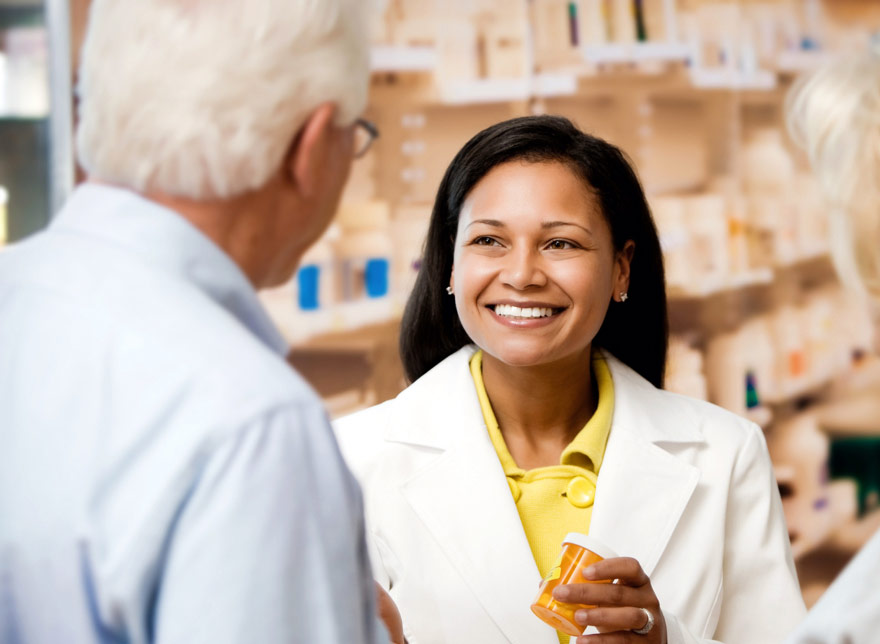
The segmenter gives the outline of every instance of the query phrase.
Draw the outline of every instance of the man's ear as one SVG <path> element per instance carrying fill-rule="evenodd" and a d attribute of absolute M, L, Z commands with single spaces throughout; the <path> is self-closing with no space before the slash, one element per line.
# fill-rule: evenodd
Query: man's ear
<path fill-rule="evenodd" d="M 311 197 L 318 191 L 317 185 L 322 173 L 326 171 L 326 165 L 331 158 L 331 150 L 334 128 L 335 104 L 327 102 L 320 105 L 311 113 L 298 132 L 285 159 L 285 175 L 290 182 L 294 184 L 304 196 Z"/>

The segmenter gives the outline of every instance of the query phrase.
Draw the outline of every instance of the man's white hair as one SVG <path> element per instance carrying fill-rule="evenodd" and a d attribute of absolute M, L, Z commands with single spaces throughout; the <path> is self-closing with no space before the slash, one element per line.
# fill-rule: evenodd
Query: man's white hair
<path fill-rule="evenodd" d="M 835 263 L 844 280 L 857 288 L 864 287 L 873 294 L 880 294 L 880 53 L 875 46 L 873 51 L 845 56 L 826 64 L 814 73 L 798 80 L 787 98 L 787 115 L 789 131 L 807 153 L 829 206 L 831 248 Z"/>
<path fill-rule="evenodd" d="M 337 124 L 351 123 L 365 107 L 368 87 L 369 49 L 365 0 L 93 0 L 78 84 L 80 123 L 76 138 L 80 163 L 92 177 L 142 191 L 156 191 L 200 200 L 231 197 L 263 186 L 278 169 L 293 138 L 315 107 L 326 101 L 337 103 Z"/>

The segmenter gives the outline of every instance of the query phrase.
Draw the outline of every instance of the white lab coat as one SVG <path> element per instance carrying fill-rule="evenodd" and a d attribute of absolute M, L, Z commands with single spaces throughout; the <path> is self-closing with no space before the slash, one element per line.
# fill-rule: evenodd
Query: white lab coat
<path fill-rule="evenodd" d="M 781 507 L 763 435 L 759 427 L 705 402 L 658 390 L 621 362 L 606 355 L 614 382 L 615 404 L 611 431 L 599 477 L 589 533 L 623 556 L 635 557 L 649 576 L 667 620 L 669 644 L 717 640 L 730 644 L 778 644 L 805 615 Z M 387 588 L 401 611 L 409 643 L 555 644 L 557 634 L 530 612 L 540 578 L 504 474 L 485 426 L 467 361 L 475 349 L 471 345 L 453 354 L 392 400 L 337 421 L 337 436 L 345 457 L 363 487 L 374 575 Z"/>

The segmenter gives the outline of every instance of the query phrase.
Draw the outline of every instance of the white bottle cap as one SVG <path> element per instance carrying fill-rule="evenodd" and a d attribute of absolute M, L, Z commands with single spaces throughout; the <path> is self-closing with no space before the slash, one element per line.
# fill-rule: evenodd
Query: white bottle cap
<path fill-rule="evenodd" d="M 595 538 L 582 533 L 572 532 L 567 534 L 562 543 L 564 544 L 569 543 L 585 548 L 605 559 L 612 558 L 619 556 L 614 551 Z"/>

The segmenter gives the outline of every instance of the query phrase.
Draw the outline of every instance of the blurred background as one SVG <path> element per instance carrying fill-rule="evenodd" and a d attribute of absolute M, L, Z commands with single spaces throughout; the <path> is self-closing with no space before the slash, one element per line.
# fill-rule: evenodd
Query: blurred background
<path fill-rule="evenodd" d="M 382 133 L 368 155 L 356 162 L 335 224 L 309 253 L 291 283 L 260 295 L 291 346 L 290 360 L 320 392 L 334 417 L 395 396 L 405 385 L 397 353 L 397 328 L 406 296 L 415 276 L 433 197 L 444 169 L 460 146 L 482 127 L 519 114 L 557 113 L 623 148 L 635 163 L 649 198 L 665 252 L 672 337 L 666 388 L 717 403 L 763 426 L 780 487 L 805 600 L 811 606 L 855 551 L 880 525 L 880 363 L 875 352 L 875 316 L 868 304 L 838 284 L 828 254 L 826 211 L 804 158 L 786 137 L 783 102 L 794 78 L 847 49 L 864 49 L 880 32 L 880 0 L 383 0 L 374 14 L 370 117 Z M 43 228 L 81 177 L 73 153 L 75 75 L 89 0 L 0 0 L 0 248 Z"/>

